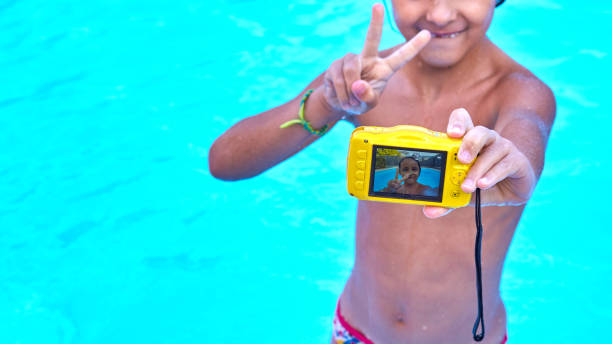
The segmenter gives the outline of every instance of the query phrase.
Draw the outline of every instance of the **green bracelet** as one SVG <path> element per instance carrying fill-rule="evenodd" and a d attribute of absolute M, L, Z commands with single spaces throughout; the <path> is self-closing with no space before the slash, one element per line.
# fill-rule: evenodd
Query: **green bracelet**
<path fill-rule="evenodd" d="M 310 88 L 304 95 L 301 101 L 299 111 L 298 113 L 299 119 L 290 120 L 282 124 L 279 128 L 285 128 L 295 124 L 301 124 L 309 133 L 317 135 L 322 136 L 326 133 L 328 129 L 328 125 L 326 123 L 321 129 L 314 129 L 310 123 L 304 119 L 304 113 L 305 103 L 314 90 Z"/>

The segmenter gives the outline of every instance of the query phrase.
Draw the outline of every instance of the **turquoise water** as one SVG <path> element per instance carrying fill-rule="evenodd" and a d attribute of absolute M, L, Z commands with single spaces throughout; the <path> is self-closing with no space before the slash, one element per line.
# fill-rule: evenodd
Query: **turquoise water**
<path fill-rule="evenodd" d="M 298 94 L 303 87 L 335 59 L 361 49 L 372 2 L 305 0 L 282 2 L 266 0 L 134 1 L 0 0 L 0 176 L 0 343 L 244 343 L 246 338 L 263 343 L 326 343 L 335 303 L 352 266 L 355 201 L 345 191 L 345 161 L 351 126 L 344 124 L 294 158 L 256 178 L 234 183 L 217 182 L 208 172 L 207 155 L 211 142 L 237 120 L 277 105 Z M 607 94 L 612 49 L 608 43 L 612 6 L 602 1 L 509 0 L 498 11 L 489 34 L 495 42 L 548 83 L 557 95 L 558 115 L 550 140 L 545 171 L 515 235 L 503 274 L 502 295 L 508 308 L 510 343 L 597 343 L 610 336 L 605 331 L 612 320 L 610 227 L 606 207 L 610 159 L 607 153 L 612 99 Z M 386 25 L 382 46 L 395 45 L 401 38 Z"/>
<path fill-rule="evenodd" d="M 440 171 L 436 169 L 428 168 L 422 168 L 417 182 L 426 185 L 430 186 L 432 188 L 436 188 L 439 186 L 440 176 Z M 389 169 L 379 170 L 375 172 L 374 182 L 374 186 L 373 190 L 378 191 L 385 188 L 390 180 L 395 178 L 395 174 L 398 168 L 391 168 Z"/>

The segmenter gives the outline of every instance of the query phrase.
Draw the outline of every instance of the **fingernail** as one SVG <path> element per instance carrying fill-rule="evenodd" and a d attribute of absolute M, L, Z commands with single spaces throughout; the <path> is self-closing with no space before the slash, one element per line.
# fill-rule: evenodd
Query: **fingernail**
<path fill-rule="evenodd" d="M 357 82 L 355 86 L 355 92 L 362 94 L 364 91 L 365 93 L 366 88 L 365 84 L 362 82 Z"/>
<path fill-rule="evenodd" d="M 450 132 L 454 134 L 460 134 L 461 132 L 461 127 L 459 125 L 455 125 L 451 128 Z"/>
<path fill-rule="evenodd" d="M 428 30 L 423 29 L 423 30 L 420 31 L 419 34 L 426 39 L 430 38 L 431 34 Z"/>
<path fill-rule="evenodd" d="M 470 191 L 472 191 L 475 187 L 474 181 L 471 179 L 465 179 L 462 185 L 462 188 L 467 189 Z"/>

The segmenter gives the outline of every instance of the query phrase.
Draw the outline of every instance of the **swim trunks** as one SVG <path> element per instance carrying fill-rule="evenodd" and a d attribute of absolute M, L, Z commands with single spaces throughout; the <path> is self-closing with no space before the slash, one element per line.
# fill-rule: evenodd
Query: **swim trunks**
<path fill-rule="evenodd" d="M 375 344 L 360 332 L 352 327 L 342 316 L 340 312 L 340 301 L 338 301 L 334 319 L 333 320 L 333 324 L 332 343 L 337 344 Z"/>
<path fill-rule="evenodd" d="M 370 340 L 362 333 L 356 329 L 351 326 L 342 316 L 340 312 L 340 302 L 338 301 L 334 319 L 333 318 L 333 323 L 332 344 L 375 344 Z M 506 335 L 500 344 L 505 344 L 507 340 L 507 335 Z"/>

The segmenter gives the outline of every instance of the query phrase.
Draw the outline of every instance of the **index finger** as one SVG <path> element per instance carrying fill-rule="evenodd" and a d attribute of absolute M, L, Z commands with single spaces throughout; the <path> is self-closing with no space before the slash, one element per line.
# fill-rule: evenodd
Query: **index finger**
<path fill-rule="evenodd" d="M 372 10 L 372 15 L 369 27 L 366 36 L 366 38 L 362 54 L 363 57 L 377 57 L 381 38 L 384 18 L 384 6 L 378 3 L 373 5 Z"/>
<path fill-rule="evenodd" d="M 421 30 L 419 33 L 389 56 L 382 61 L 387 63 L 391 69 L 395 72 L 420 52 L 429 42 L 431 38 L 431 34 L 426 30 Z"/>

